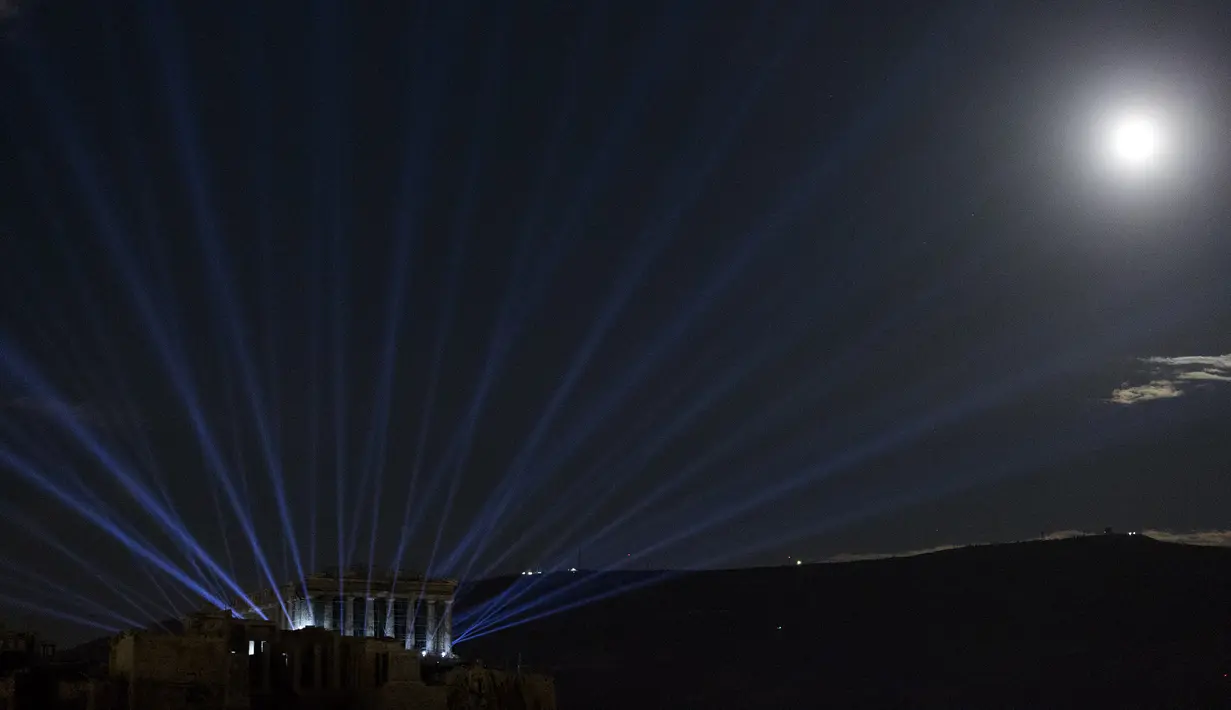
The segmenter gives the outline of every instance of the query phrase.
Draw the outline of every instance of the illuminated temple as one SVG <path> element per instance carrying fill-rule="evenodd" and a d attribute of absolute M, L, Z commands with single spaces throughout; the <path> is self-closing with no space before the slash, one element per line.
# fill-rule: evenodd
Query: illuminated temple
<path fill-rule="evenodd" d="M 276 590 L 267 589 L 250 596 L 252 603 L 282 630 L 298 630 L 310 626 L 336 631 L 345 636 L 403 640 L 406 649 L 418 649 L 425 655 L 452 656 L 452 610 L 457 581 L 448 579 L 398 578 L 395 582 L 392 574 L 374 572 L 360 566 L 310 575 L 302 582 L 288 582 Z M 257 618 L 256 612 L 242 600 L 237 599 L 234 606 L 248 618 Z M 279 602 L 279 596 L 288 613 L 283 615 Z"/>

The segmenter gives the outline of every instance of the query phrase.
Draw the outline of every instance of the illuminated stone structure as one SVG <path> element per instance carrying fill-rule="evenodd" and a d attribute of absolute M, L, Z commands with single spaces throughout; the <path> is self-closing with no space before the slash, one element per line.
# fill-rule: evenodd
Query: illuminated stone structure
<path fill-rule="evenodd" d="M 127 632 L 112 639 L 108 668 L 113 687 L 108 695 L 95 690 L 94 706 L 130 710 L 187 710 L 194 708 L 249 710 L 253 708 L 348 707 L 408 707 L 446 710 L 447 688 L 423 683 L 420 655 L 392 639 L 348 638 L 315 627 L 286 632 L 270 622 L 237 620 L 215 611 L 194 615 L 185 621 L 183 634 L 175 635 L 147 631 Z M 388 702 L 394 696 L 412 701 L 401 704 Z"/>
<path fill-rule="evenodd" d="M 42 661 L 50 660 L 54 656 L 55 650 L 54 644 L 40 642 L 38 636 L 32 632 L 9 629 L 0 623 L 0 670 L 12 667 L 21 667 Z"/>
<path fill-rule="evenodd" d="M 71 707 L 98 710 L 244 710 L 322 710 L 326 708 L 363 708 L 371 710 L 456 710 L 481 707 L 496 710 L 556 710 L 554 683 L 550 677 L 521 672 L 515 674 L 459 664 L 455 659 L 426 658 L 394 639 L 347 637 L 319 628 L 284 630 L 273 622 L 236 619 L 213 608 L 185 618 L 182 633 L 129 631 L 111 639 L 107 676 L 60 690 L 83 701 Z M 28 704 L 16 707 L 48 707 Z"/>
<path fill-rule="evenodd" d="M 337 632 L 343 636 L 399 640 L 407 650 L 416 649 L 427 655 L 452 656 L 452 611 L 457 582 L 449 579 L 398 578 L 395 584 L 392 574 L 376 574 L 363 567 L 312 574 L 301 582 L 288 582 L 276 590 L 265 589 L 249 597 L 264 615 L 282 631 L 315 627 Z M 258 615 L 239 599 L 233 606 L 251 620 Z"/>
<path fill-rule="evenodd" d="M 429 657 L 395 639 L 346 636 L 314 626 L 288 631 L 273 621 L 237 619 L 231 613 L 210 607 L 157 630 L 126 631 L 110 639 L 104 650 L 107 656 L 69 664 L 28 666 L 13 675 L 0 675 L 0 710 L 71 710 L 323 710 L 347 708 L 370 710 L 556 710 L 554 683 L 550 677 L 518 670 L 514 673 L 485 668 L 481 663 L 467 664 L 456 658 Z"/>

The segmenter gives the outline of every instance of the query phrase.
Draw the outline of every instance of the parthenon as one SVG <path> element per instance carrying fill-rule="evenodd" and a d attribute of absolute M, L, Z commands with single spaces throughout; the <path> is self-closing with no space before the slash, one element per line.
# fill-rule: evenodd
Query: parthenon
<path fill-rule="evenodd" d="M 296 630 L 308 627 L 324 628 L 348 636 L 403 640 L 406 649 L 419 649 L 422 655 L 452 656 L 452 607 L 458 582 L 450 579 L 425 579 L 421 577 L 397 577 L 387 572 L 377 573 L 361 566 L 313 574 L 300 581 L 289 582 L 276 589 L 266 589 L 248 597 L 256 608 L 282 630 Z M 233 607 L 247 619 L 258 618 L 257 611 L 241 599 L 237 599 Z"/>

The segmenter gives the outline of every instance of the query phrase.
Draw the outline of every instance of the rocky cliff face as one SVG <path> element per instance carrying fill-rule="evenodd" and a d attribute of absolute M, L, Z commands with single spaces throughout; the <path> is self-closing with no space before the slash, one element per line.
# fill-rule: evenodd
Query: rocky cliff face
<path fill-rule="evenodd" d="M 553 679 L 539 674 L 510 673 L 479 667 L 453 669 L 445 677 L 449 710 L 556 710 L 556 699 Z"/>

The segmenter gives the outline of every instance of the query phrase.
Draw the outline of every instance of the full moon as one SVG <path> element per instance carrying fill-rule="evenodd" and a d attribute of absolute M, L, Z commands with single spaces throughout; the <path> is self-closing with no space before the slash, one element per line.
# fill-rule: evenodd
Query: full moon
<path fill-rule="evenodd" d="M 1115 118 L 1110 124 L 1107 136 L 1107 145 L 1111 157 L 1119 167 L 1136 171 L 1154 166 L 1159 161 L 1164 148 L 1164 138 L 1163 129 L 1157 118 L 1145 113 L 1127 113 Z"/>
<path fill-rule="evenodd" d="M 1116 158 L 1127 164 L 1137 165 L 1149 162 L 1155 158 L 1158 152 L 1160 139 L 1158 124 L 1144 115 L 1129 115 L 1119 119 L 1113 127 L 1110 135 L 1111 147 Z"/>
<path fill-rule="evenodd" d="M 1162 200 L 1169 200 L 1190 193 L 1204 168 L 1214 164 L 1213 144 L 1210 140 L 1218 128 L 1201 108 L 1198 92 L 1179 78 L 1172 81 L 1137 81 L 1135 86 L 1107 86 L 1089 89 L 1065 123 L 1067 170 L 1116 205 L 1115 210 L 1157 210 Z"/>

